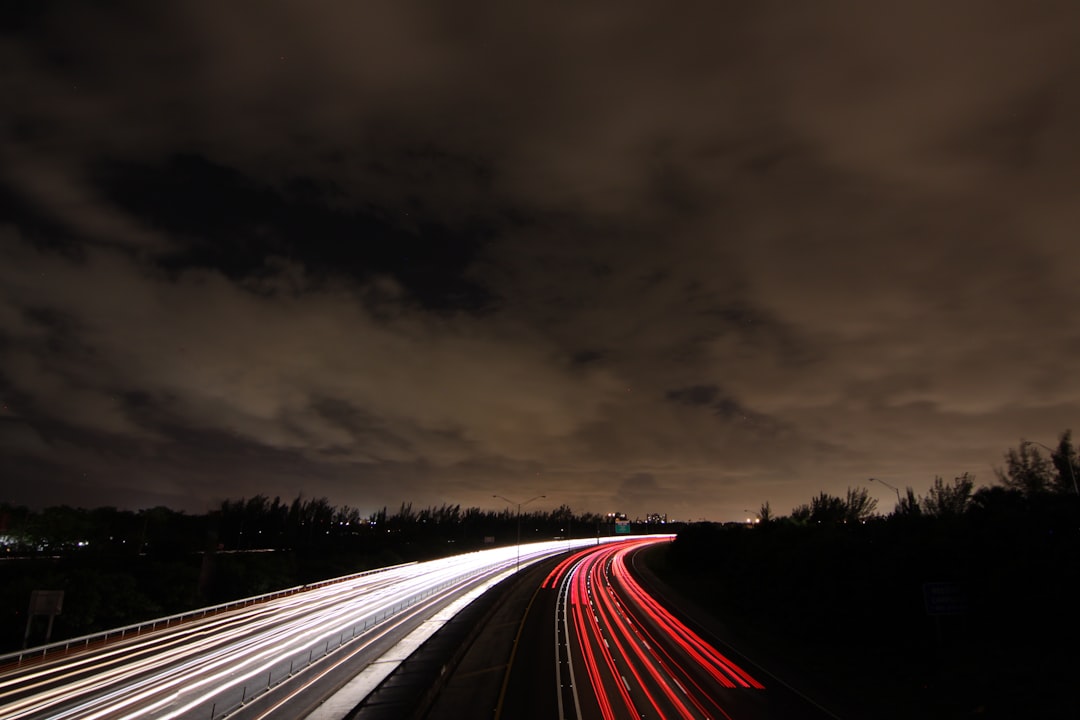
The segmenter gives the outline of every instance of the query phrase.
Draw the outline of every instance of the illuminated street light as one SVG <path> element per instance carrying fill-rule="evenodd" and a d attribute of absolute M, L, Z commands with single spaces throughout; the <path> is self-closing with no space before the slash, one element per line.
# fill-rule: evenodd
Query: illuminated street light
<path fill-rule="evenodd" d="M 520 556 L 521 534 L 521 508 L 537 499 L 546 498 L 546 495 L 539 495 L 520 503 L 516 503 L 508 498 L 500 495 L 493 494 L 492 497 L 504 500 L 512 505 L 516 504 L 517 508 L 517 560 L 515 573 L 520 570 Z"/>
<path fill-rule="evenodd" d="M 1069 469 L 1070 478 L 1074 488 L 1074 493 L 1080 496 L 1080 489 L 1078 489 L 1077 482 L 1073 468 L 1072 458 L 1066 454 L 1064 460 Z M 1021 442 L 1021 447 L 1033 445 L 1038 445 L 1050 451 L 1052 455 L 1057 453 L 1058 451 L 1038 441 L 1025 440 Z"/>
<path fill-rule="evenodd" d="M 902 506 L 901 496 L 898 489 L 890 484 L 882 480 L 871 477 L 868 481 L 871 482 L 877 482 L 887 487 L 888 488 L 893 489 L 897 496 L 898 506 Z"/>

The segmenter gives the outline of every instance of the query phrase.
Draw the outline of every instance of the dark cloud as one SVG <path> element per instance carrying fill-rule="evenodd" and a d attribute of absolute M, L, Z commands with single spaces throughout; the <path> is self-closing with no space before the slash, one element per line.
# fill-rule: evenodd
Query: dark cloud
<path fill-rule="evenodd" d="M 408 501 L 488 504 L 491 494 L 538 494 L 585 509 L 729 519 L 768 499 L 781 512 L 823 490 L 839 493 L 871 476 L 914 487 L 970 469 L 982 478 L 1020 436 L 1051 438 L 1077 421 L 1080 381 L 1072 371 L 1080 336 L 1070 310 L 1080 305 L 1074 258 L 1080 176 L 1078 9 L 1065 3 L 694 4 L 674 13 L 658 2 L 466 5 L 442 9 L 412 2 L 196 5 L 15 3 L 0 31 L 0 93 L 8 99 L 0 125 L 0 437 L 11 500 L 201 507 L 224 494 L 320 494 L 360 508 Z"/>
<path fill-rule="evenodd" d="M 293 178 L 281 190 L 199 156 L 184 155 L 171 158 L 161 167 L 116 166 L 99 172 L 99 185 L 118 208 L 177 241 L 177 249 L 162 256 L 158 263 L 173 271 L 194 268 L 216 269 L 234 281 L 276 273 L 267 260 L 282 259 L 302 266 L 309 276 L 343 275 L 358 283 L 386 275 L 401 284 L 407 293 L 429 309 L 480 309 L 494 301 L 484 287 L 464 276 L 484 243 L 492 239 L 494 228 L 475 221 L 456 228 L 443 226 L 419 203 L 407 210 L 365 207 L 346 210 L 334 205 L 335 196 L 341 191 L 309 178 Z"/>
<path fill-rule="evenodd" d="M 671 401 L 690 406 L 714 406 L 720 393 L 720 389 L 714 385 L 697 385 L 679 389 L 667 391 L 666 396 Z"/>

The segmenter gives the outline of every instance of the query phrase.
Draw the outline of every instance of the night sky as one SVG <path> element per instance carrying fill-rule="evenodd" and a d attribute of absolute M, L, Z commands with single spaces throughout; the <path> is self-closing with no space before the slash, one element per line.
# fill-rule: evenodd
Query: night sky
<path fill-rule="evenodd" d="M 546 494 L 531 506 L 732 521 L 767 501 L 781 514 L 819 493 L 866 487 L 888 513 L 896 497 L 869 476 L 924 493 L 934 479 L 971 471 L 982 485 L 1022 437 L 1052 445 L 1066 427 L 1080 431 L 1080 4 L 1073 2 L 690 2 L 675 9 L 665 2 L 252 2 L 5 2 L 0 38 L 0 500 L 24 504 L 176 508 L 200 513 L 240 496 L 321 497 L 369 511 L 406 502 L 491 507 Z"/>

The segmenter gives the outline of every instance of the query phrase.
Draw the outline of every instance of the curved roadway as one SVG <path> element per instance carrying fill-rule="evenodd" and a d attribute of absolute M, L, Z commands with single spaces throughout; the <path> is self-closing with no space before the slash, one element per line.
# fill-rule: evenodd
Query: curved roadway
<path fill-rule="evenodd" d="M 494 661 L 503 681 L 494 709 L 494 718 L 604 720 L 627 718 L 834 718 L 772 676 L 696 632 L 642 587 L 631 571 L 636 552 L 670 537 L 651 537 L 600 544 L 588 540 L 531 544 L 504 548 L 392 568 L 208 616 L 166 628 L 155 628 L 96 648 L 48 655 L 17 666 L 0 667 L 0 720 L 151 718 L 248 719 L 345 717 L 404 660 L 471 598 L 518 571 L 550 558 L 555 569 L 520 574 L 518 587 L 526 593 L 529 578 L 536 589 L 519 623 L 508 662 Z M 492 705 L 481 702 L 451 707 L 450 718 L 492 717 Z M 478 650 L 494 651 L 481 635 Z"/>
<path fill-rule="evenodd" d="M 623 543 L 590 547 L 570 555 L 547 576 L 529 604 L 495 715 L 497 719 L 549 718 L 591 720 L 615 720 L 625 718 L 721 718 L 732 720 L 759 718 L 823 719 L 835 717 L 741 657 L 737 661 L 693 629 L 644 589 L 630 570 L 635 553 L 663 539 L 637 539 Z"/>
<path fill-rule="evenodd" d="M 460 602 L 522 568 L 590 542 L 586 540 L 506 547 L 391 568 L 166 627 L 154 627 L 95 648 L 50 653 L 25 662 L 22 654 L 0 657 L 0 720 L 96 720 L 148 718 L 192 718 L 216 720 L 229 715 L 246 718 L 301 717 L 332 698 L 342 699 L 341 687 L 352 682 L 343 700 L 354 705 L 431 633 L 421 632 L 442 609 Z"/>

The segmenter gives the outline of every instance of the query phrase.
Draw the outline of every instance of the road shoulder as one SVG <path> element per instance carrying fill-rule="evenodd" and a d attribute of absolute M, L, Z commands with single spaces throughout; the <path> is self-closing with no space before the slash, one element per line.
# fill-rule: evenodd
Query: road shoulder
<path fill-rule="evenodd" d="M 717 617 L 675 586 L 662 579 L 656 570 L 663 568 L 665 545 L 648 547 L 635 554 L 631 569 L 639 583 L 690 627 L 731 656 L 733 660 L 746 662 L 764 671 L 773 679 L 821 710 L 824 714 L 838 719 L 864 716 L 845 699 L 843 691 L 827 678 L 820 667 L 800 661 L 790 650 L 776 643 L 774 639 L 747 624 L 726 621 Z"/>

